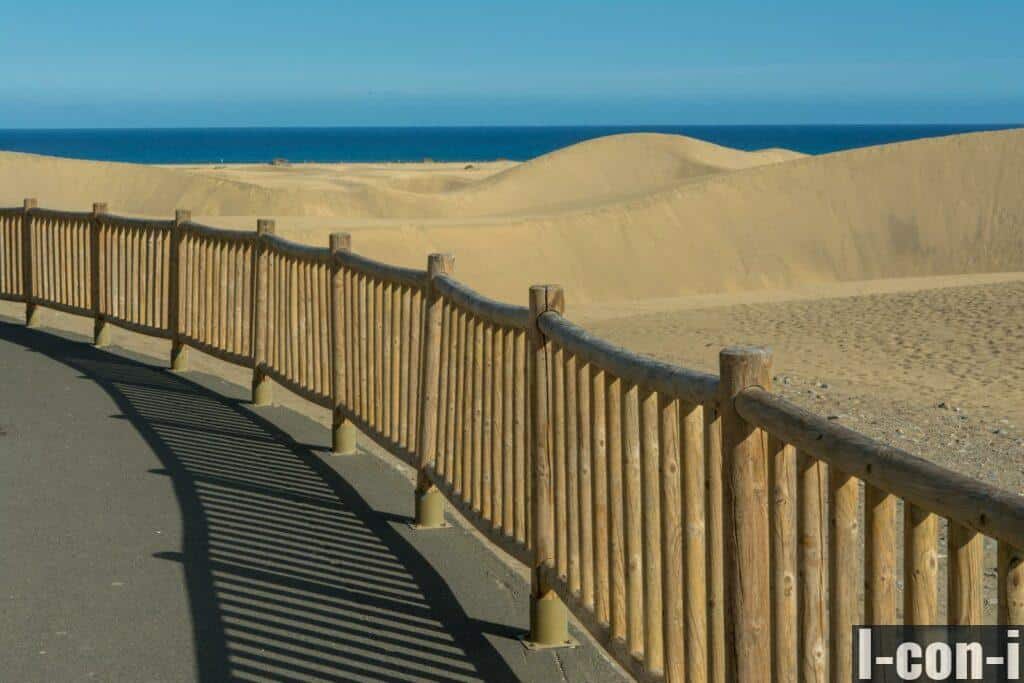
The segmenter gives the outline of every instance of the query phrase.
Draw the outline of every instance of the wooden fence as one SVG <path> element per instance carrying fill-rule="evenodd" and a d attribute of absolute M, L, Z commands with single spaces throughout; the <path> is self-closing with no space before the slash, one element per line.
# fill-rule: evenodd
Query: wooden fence
<path fill-rule="evenodd" d="M 432 254 L 425 270 L 394 267 L 353 254 L 348 235 L 332 234 L 329 248 L 300 245 L 275 236 L 272 221 L 259 221 L 255 233 L 195 225 L 185 210 L 166 221 L 112 216 L 101 203 L 87 213 L 44 210 L 28 199 L 21 208 L 0 209 L 0 298 L 26 303 L 26 323 L 35 324 L 38 305 L 94 318 L 96 344 L 107 344 L 109 324 L 171 340 L 171 366 L 183 371 L 189 346 L 253 370 L 253 403 L 269 403 L 271 381 L 333 412 L 332 451 L 354 452 L 356 428 L 417 469 L 416 520 L 421 529 L 443 527 L 445 498 L 491 540 L 532 569 L 530 647 L 570 645 L 565 606 L 637 679 L 656 681 L 823 681 L 851 679 L 852 627 L 856 624 L 982 624 L 985 569 L 996 571 L 998 623 L 1024 623 L 1024 499 L 880 443 L 794 406 L 771 392 L 770 353 L 760 348 L 723 349 L 718 377 L 654 361 L 593 337 L 565 317 L 563 292 L 556 286 L 533 286 L 526 307 L 486 299 L 454 279 L 452 257 Z M 985 536 L 998 544 L 994 562 L 986 561 Z M 940 550 L 940 519 L 946 519 L 946 553 Z M 939 576 L 946 574 L 945 610 L 940 604 Z"/>

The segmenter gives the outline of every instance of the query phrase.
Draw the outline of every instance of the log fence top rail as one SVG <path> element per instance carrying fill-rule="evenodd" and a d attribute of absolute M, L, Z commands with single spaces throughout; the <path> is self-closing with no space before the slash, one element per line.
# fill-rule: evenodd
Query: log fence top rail
<path fill-rule="evenodd" d="M 174 225 L 174 220 L 162 219 L 152 219 L 133 217 L 129 217 L 104 213 L 96 215 L 101 224 L 119 227 L 132 227 L 165 230 L 170 230 Z M 91 214 L 86 215 L 91 218 Z"/>
<path fill-rule="evenodd" d="M 92 218 L 92 212 L 78 212 L 49 209 L 33 207 L 27 210 L 31 216 L 43 218 L 48 218 L 68 220 L 88 220 Z M 17 212 L 21 213 L 25 209 L 18 209 Z"/>
<path fill-rule="evenodd" d="M 706 406 L 717 406 L 719 389 L 719 378 L 713 375 L 683 368 L 649 358 L 614 345 L 593 335 L 555 312 L 547 311 L 538 318 L 538 326 L 545 336 L 554 341 L 564 350 L 576 356 L 580 360 L 590 363 L 626 382 L 675 398 Z"/>
<path fill-rule="evenodd" d="M 351 252 L 344 251 L 336 254 L 335 256 L 343 266 L 350 269 L 385 282 L 419 288 L 425 287 L 427 279 L 427 270 L 401 267 L 379 262 Z"/>
<path fill-rule="evenodd" d="M 234 229 L 227 229 L 203 225 L 189 221 L 184 223 L 180 227 L 182 230 L 193 234 L 212 239 L 248 242 L 255 242 L 257 239 L 257 233 L 253 231 Z"/>
<path fill-rule="evenodd" d="M 275 251 L 295 258 L 318 263 L 329 263 L 331 258 L 330 248 L 312 246 L 291 241 L 271 233 L 264 233 L 259 235 L 259 240 Z"/>
<path fill-rule="evenodd" d="M 735 399 L 735 408 L 741 417 L 801 451 L 929 512 L 939 515 L 1017 548 L 1024 548 L 1024 497 L 955 472 L 895 447 L 887 446 L 849 428 L 816 415 L 758 387 L 743 390 Z"/>
<path fill-rule="evenodd" d="M 24 211 L 23 207 L 4 207 L 0 209 L 0 215 L 5 216 L 17 215 L 21 215 Z"/>
<path fill-rule="evenodd" d="M 435 278 L 434 283 L 441 295 L 459 307 L 492 324 L 525 331 L 529 323 L 529 309 L 524 306 L 518 306 L 494 300 L 479 294 L 470 288 L 446 275 L 442 275 Z"/>

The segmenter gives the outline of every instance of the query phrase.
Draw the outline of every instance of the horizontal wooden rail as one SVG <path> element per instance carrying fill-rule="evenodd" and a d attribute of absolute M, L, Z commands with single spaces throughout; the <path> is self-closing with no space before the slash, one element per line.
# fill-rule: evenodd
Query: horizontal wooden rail
<path fill-rule="evenodd" d="M 421 288 L 425 285 L 427 274 L 425 270 L 421 270 L 390 265 L 367 258 L 351 252 L 347 252 L 337 255 L 344 267 L 380 281 L 412 287 Z"/>
<path fill-rule="evenodd" d="M 595 365 L 625 381 L 673 397 L 704 405 L 715 405 L 718 397 L 718 378 L 712 375 L 686 369 L 639 355 L 598 338 L 558 314 L 544 314 L 539 321 L 539 325 L 546 336 L 573 355 Z"/>
<path fill-rule="evenodd" d="M 231 240 L 246 242 L 255 242 L 258 238 L 258 234 L 252 231 L 212 227 L 189 221 L 186 221 L 180 225 L 182 231 L 210 239 Z"/>
<path fill-rule="evenodd" d="M 151 230 L 170 230 L 175 224 L 174 220 L 154 219 L 131 217 L 105 213 L 98 216 L 98 220 L 101 224 L 114 225 L 125 228 L 135 228 Z"/>
<path fill-rule="evenodd" d="M 260 240 L 270 249 L 278 253 L 308 262 L 321 263 L 326 264 L 330 262 L 331 253 L 329 248 L 312 246 L 291 241 L 276 235 L 268 233 L 260 236 Z"/>
<path fill-rule="evenodd" d="M 42 208 L 34 206 L 27 212 L 35 217 L 55 219 L 72 221 L 77 220 L 89 220 L 92 214 L 89 212 L 80 212 L 58 210 Z"/>
<path fill-rule="evenodd" d="M 941 515 L 969 528 L 1020 548 L 1024 547 L 1024 498 L 977 480 L 957 473 L 897 448 L 882 444 L 849 428 L 820 417 L 760 388 L 748 388 L 735 397 L 736 410 L 747 420 L 809 455 L 860 479 L 877 488 L 896 495 L 929 512 Z"/>
<path fill-rule="evenodd" d="M 529 308 L 508 304 L 490 299 L 479 294 L 463 284 L 447 276 L 442 276 L 437 278 L 436 286 L 441 295 L 458 307 L 489 323 L 505 327 L 523 330 L 527 328 L 529 317 Z"/>

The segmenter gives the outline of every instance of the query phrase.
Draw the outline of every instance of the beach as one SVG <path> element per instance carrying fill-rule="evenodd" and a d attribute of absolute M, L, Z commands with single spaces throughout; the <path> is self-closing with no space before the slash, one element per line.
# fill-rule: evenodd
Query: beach
<path fill-rule="evenodd" d="M 524 305 L 529 284 L 555 281 L 565 286 L 568 316 L 607 340 L 673 363 L 714 372 L 719 348 L 736 343 L 767 345 L 774 350 L 774 388 L 795 402 L 883 441 L 1019 493 L 1024 492 L 1024 294 L 1024 130 L 1009 130 L 928 139 L 814 156 L 779 149 L 745 152 L 673 135 L 635 134 L 596 139 L 528 161 L 342 164 L 240 164 L 149 166 L 0 153 L 0 206 L 15 206 L 30 195 L 49 208 L 87 210 L 95 200 L 108 202 L 111 213 L 169 218 L 176 207 L 192 209 L 194 220 L 215 226 L 253 228 L 257 217 L 275 218 L 278 235 L 306 243 L 326 246 L 330 232 L 351 232 L 354 250 L 371 258 L 422 268 L 431 252 L 453 252 L 456 277 L 488 296 Z M 118 330 L 113 343 L 165 358 L 168 344 Z M 250 373 L 195 354 L 192 366 L 248 386 Z M 89 334 L 92 322 L 46 310 L 41 322 Z M 274 397 L 329 424 L 328 413 L 280 390 Z M 22 306 L 2 303 L 0 314 L 20 317 Z"/>

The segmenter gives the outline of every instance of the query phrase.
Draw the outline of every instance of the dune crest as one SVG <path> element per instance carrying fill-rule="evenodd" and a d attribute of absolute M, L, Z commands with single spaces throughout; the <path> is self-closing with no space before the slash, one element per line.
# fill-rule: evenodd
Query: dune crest
<path fill-rule="evenodd" d="M 462 164 L 340 164 L 161 167 L 70 160 L 0 152 L 0 205 L 17 205 L 23 196 L 37 196 L 43 206 L 83 210 L 99 199 L 121 213 L 169 216 L 175 207 L 186 207 L 215 225 L 250 226 L 254 216 L 276 216 L 281 234 L 316 244 L 326 244 L 328 232 L 343 229 L 353 232 L 355 247 L 369 256 L 421 267 L 428 252 L 454 252 L 459 277 L 489 295 L 520 302 L 529 283 L 558 281 L 565 286 L 570 302 L 624 301 L 702 293 L 788 288 L 828 282 L 1024 270 L 1024 192 L 1024 129 L 928 139 L 811 157 L 783 150 L 739 151 L 680 136 L 632 134 L 590 140 L 520 164 L 505 162 Z"/>

